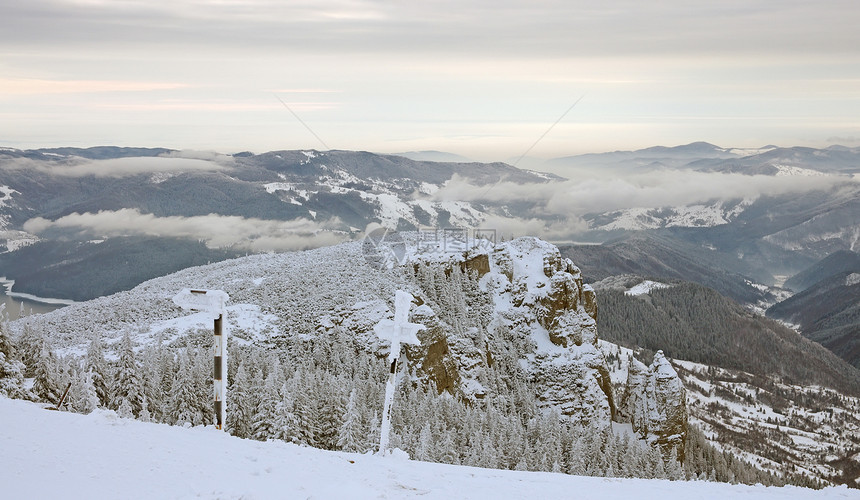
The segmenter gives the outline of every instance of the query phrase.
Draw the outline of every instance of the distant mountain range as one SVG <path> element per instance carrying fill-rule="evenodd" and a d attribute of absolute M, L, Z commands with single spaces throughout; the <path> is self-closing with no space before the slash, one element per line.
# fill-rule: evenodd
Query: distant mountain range
<path fill-rule="evenodd" d="M 834 274 L 826 263 L 810 268 L 831 255 L 850 255 L 860 249 L 860 149 L 835 146 L 823 149 L 767 146 L 755 149 L 731 149 L 700 142 L 687 145 L 567 157 L 548 161 L 544 167 L 564 176 L 519 169 L 504 163 L 477 163 L 436 151 L 384 155 L 355 151 L 274 151 L 258 154 L 243 152 L 230 155 L 155 148 L 94 147 L 27 150 L 0 148 L 0 250 L 0 274 L 15 281 L 14 290 L 40 296 L 83 300 L 127 289 L 141 282 L 187 267 L 250 253 L 308 248 L 361 238 L 370 223 L 396 231 L 426 228 L 494 228 L 498 238 L 527 233 L 553 240 L 591 243 L 587 245 L 562 245 L 562 251 L 581 265 L 587 278 L 596 280 L 622 273 L 701 283 L 760 312 Z M 647 195 L 639 206 L 608 190 L 620 204 L 596 200 L 579 213 L 568 212 L 563 202 L 590 192 L 588 186 L 640 178 L 635 195 L 677 178 L 706 183 L 722 179 L 725 174 L 763 187 L 739 194 L 723 193 L 716 199 L 694 195 L 703 186 L 681 184 L 676 190 L 692 192 L 683 205 Z M 860 321 L 841 314 L 838 325 L 815 327 L 840 340 Z M 770 313 L 787 321 L 798 317 L 790 301 Z M 790 179 L 792 189 L 772 189 L 765 179 Z M 841 340 L 827 343 L 849 360 L 854 359 Z M 808 326 L 800 330 L 814 338 Z"/>
<path fill-rule="evenodd" d="M 546 161 L 545 166 L 553 170 L 568 167 L 608 167 L 625 170 L 658 169 L 681 169 L 708 172 L 738 172 L 746 174 L 777 175 L 806 175 L 818 173 L 860 173 L 860 149 L 836 145 L 823 149 L 803 147 L 780 147 L 769 145 L 758 148 L 722 148 L 706 142 L 696 142 L 690 144 L 672 147 L 659 146 L 633 151 L 621 151 L 563 157 Z"/>

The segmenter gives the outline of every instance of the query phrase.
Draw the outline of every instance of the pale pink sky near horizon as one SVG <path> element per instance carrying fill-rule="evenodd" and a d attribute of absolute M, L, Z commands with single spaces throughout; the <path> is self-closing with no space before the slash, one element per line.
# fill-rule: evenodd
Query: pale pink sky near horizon
<path fill-rule="evenodd" d="M 530 152 L 530 156 L 548 158 L 584 153 L 706 141 L 725 147 L 757 147 L 765 144 L 823 146 L 833 143 L 860 146 L 860 5 L 853 1 L 806 2 L 728 1 L 710 5 L 673 0 L 655 3 L 625 1 L 596 4 L 581 1 L 419 2 L 227 0 L 39 0 L 7 2 L 0 20 L 0 146 L 23 147 L 117 145 L 204 149 L 225 152 L 328 147 L 383 152 L 442 150 L 484 161 L 509 160 L 523 154 L 579 97 L 584 97 Z M 324 141 L 325 147 L 278 101 L 279 97 Z"/>

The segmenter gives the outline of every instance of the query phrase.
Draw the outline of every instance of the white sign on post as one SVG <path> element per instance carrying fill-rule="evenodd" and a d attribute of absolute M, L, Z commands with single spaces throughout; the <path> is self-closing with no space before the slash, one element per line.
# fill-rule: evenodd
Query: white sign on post
<path fill-rule="evenodd" d="M 227 369 L 227 354 L 226 345 L 227 329 L 223 327 L 223 319 L 226 311 L 225 306 L 229 298 L 228 294 L 220 290 L 202 290 L 185 288 L 173 297 L 173 302 L 185 310 L 204 312 L 211 316 L 214 321 L 214 372 L 213 376 L 214 394 L 214 407 L 216 418 L 216 428 L 221 430 L 226 419 L 226 391 Z"/>
<path fill-rule="evenodd" d="M 220 290 L 201 290 L 185 288 L 173 297 L 173 302 L 177 305 L 186 310 L 210 313 L 216 317 L 223 314 L 226 302 L 229 300 L 229 294 Z"/>
<path fill-rule="evenodd" d="M 397 290 L 395 297 L 395 311 L 393 320 L 384 319 L 374 326 L 375 333 L 382 339 L 388 339 L 391 343 L 391 350 L 388 358 L 390 366 L 390 373 L 386 388 L 383 413 L 381 426 L 380 445 L 379 453 L 384 455 L 389 441 L 391 409 L 393 402 L 396 379 L 396 364 L 399 357 L 401 344 L 419 344 L 420 342 L 416 335 L 419 330 L 424 329 L 424 325 L 408 322 L 408 315 L 414 297 L 406 291 Z"/>

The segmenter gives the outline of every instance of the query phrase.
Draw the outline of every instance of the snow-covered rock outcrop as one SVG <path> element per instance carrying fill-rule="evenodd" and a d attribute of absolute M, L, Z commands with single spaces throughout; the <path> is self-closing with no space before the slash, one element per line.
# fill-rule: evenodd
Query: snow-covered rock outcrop
<path fill-rule="evenodd" d="M 521 353 L 526 369 L 539 388 L 539 402 L 548 408 L 555 409 L 571 420 L 585 423 L 593 421 L 608 425 L 615 412 L 614 398 L 606 362 L 602 354 L 597 348 L 597 304 L 593 288 L 583 284 L 580 270 L 568 259 L 562 258 L 558 249 L 554 245 L 535 238 L 520 238 L 497 245 L 490 256 L 490 271 L 482 280 L 492 297 L 497 316 L 494 321 L 495 330 L 508 328 L 517 336 L 525 340 L 526 352 Z"/>
<path fill-rule="evenodd" d="M 648 367 L 631 356 L 629 361 L 627 388 L 622 403 L 621 411 L 630 421 L 635 432 L 642 438 L 659 445 L 666 453 L 674 449 L 679 456 L 683 457 L 683 447 L 687 429 L 686 391 L 676 372 L 661 350 L 655 354 L 652 364 Z"/>
<path fill-rule="evenodd" d="M 400 265 L 382 269 L 371 265 L 360 241 L 302 252 L 252 256 L 189 269 L 143 283 L 131 291 L 73 305 L 51 313 L 24 318 L 11 325 L 19 336 L 26 327 L 46 337 L 51 345 L 65 353 L 87 351 L 80 331 L 92 331 L 104 338 L 110 351 L 126 331 L 131 331 L 136 343 L 146 346 L 163 336 L 170 343 L 201 330 L 169 301 L 176 291 L 190 286 L 225 290 L 230 296 L 236 311 L 228 313 L 232 340 L 246 342 L 270 342 L 274 345 L 307 342 L 324 335 L 342 335 L 354 338 L 358 347 L 382 358 L 388 354 L 388 343 L 375 335 L 373 325 L 392 316 L 394 290 L 406 290 L 417 299 L 409 320 L 427 327 L 416 334 L 421 344 L 404 347 L 400 366 L 413 381 L 435 385 L 437 390 L 475 402 L 522 390 L 535 390 L 539 407 L 556 412 L 569 421 L 608 427 L 617 410 L 606 359 L 598 347 L 598 302 L 593 288 L 584 283 L 579 269 L 553 245 L 533 237 L 497 243 L 475 239 L 458 246 L 418 245 L 405 233 L 402 244 L 407 253 Z M 656 399 L 648 404 L 658 408 L 665 404 Z M 651 391 L 644 398 L 658 398 L 660 393 Z"/>

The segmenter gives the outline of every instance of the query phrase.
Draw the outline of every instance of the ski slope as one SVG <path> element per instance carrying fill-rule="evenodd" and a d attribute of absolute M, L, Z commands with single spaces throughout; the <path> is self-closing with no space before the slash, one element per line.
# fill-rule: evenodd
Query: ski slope
<path fill-rule="evenodd" d="M 622 500 L 656 498 L 671 500 L 744 498 L 767 499 L 859 499 L 860 491 L 839 487 L 817 491 L 791 487 L 773 488 L 701 482 L 675 482 L 656 480 L 591 478 L 549 473 L 506 471 L 411 461 L 397 456 L 382 457 L 325 451 L 278 442 L 260 442 L 235 438 L 210 428 L 185 428 L 121 419 L 112 412 L 100 410 L 88 416 L 44 410 L 41 405 L 0 397 L 0 498 L 163 499 L 213 498 L 224 499 L 366 499 L 507 499 L 594 498 Z"/>

